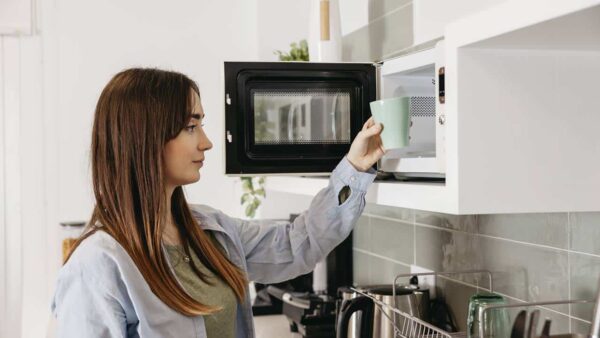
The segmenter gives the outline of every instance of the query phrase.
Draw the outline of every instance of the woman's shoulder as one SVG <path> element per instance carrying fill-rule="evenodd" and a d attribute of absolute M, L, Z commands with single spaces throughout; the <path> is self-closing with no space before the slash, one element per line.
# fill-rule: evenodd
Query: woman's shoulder
<path fill-rule="evenodd" d="M 229 216 L 217 209 L 206 205 L 194 204 L 189 204 L 190 209 L 194 218 L 196 219 L 203 230 L 210 230 L 223 231 L 229 234 L 233 238 L 238 237 L 239 220 Z"/>
<path fill-rule="evenodd" d="M 228 230 L 231 224 L 235 222 L 235 219 L 227 215 L 221 211 L 207 205 L 197 204 L 189 204 L 189 207 L 194 217 L 199 223 L 201 227 L 211 229 L 219 228 L 223 229 Z"/>
<path fill-rule="evenodd" d="M 219 218 L 221 214 L 223 214 L 221 211 L 210 206 L 202 204 L 188 204 L 193 216 L 197 219 L 203 219 L 208 218 L 215 219 Z"/>
<path fill-rule="evenodd" d="M 67 311 L 75 302 L 83 307 L 90 306 L 95 306 L 101 302 L 115 301 L 127 311 L 132 311 L 131 293 L 136 291 L 142 283 L 138 271 L 126 251 L 114 238 L 104 231 L 98 230 L 82 241 L 74 251 L 69 259 L 59 272 L 52 303 L 52 311 Z M 148 291 L 148 287 L 144 287 L 143 291 Z"/>
<path fill-rule="evenodd" d="M 128 265 L 131 260 L 129 256 L 122 246 L 111 236 L 104 231 L 98 230 L 83 240 L 77 248 L 73 252 L 70 258 L 62 268 L 60 274 L 64 277 L 70 275 L 77 275 L 86 276 L 86 279 L 104 278 L 108 275 L 118 275 L 121 270 Z"/>

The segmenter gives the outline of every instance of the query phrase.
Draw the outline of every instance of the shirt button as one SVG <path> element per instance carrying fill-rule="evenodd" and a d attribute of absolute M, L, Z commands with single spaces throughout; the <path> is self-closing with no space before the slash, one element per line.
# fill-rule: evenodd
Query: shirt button
<path fill-rule="evenodd" d="M 355 181 L 356 179 L 356 177 L 355 176 L 351 176 L 350 179 L 351 181 Z"/>

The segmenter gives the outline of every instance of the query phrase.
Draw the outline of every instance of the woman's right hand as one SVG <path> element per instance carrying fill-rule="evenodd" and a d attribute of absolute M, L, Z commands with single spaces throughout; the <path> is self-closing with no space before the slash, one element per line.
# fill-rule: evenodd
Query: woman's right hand
<path fill-rule="evenodd" d="M 365 122 L 361 131 L 357 135 L 353 141 L 347 156 L 348 161 L 359 171 L 365 172 L 375 164 L 385 153 L 380 135 L 383 129 L 382 123 L 375 123 L 373 116 Z"/>

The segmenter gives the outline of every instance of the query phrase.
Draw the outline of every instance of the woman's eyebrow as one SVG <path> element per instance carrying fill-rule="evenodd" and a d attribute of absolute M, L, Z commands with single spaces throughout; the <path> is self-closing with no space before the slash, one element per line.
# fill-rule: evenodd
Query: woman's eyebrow
<path fill-rule="evenodd" d="M 191 114 L 191 118 L 193 118 L 199 120 L 203 119 L 204 118 L 204 114 L 200 115 L 201 114 Z"/>

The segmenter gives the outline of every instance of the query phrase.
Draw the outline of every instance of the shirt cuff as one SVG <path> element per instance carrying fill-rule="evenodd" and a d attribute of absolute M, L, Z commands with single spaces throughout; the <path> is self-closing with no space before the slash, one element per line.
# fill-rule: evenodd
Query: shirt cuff
<path fill-rule="evenodd" d="M 365 172 L 358 171 L 348 160 L 345 155 L 344 157 L 336 167 L 332 173 L 331 178 L 332 181 L 341 183 L 342 187 L 348 185 L 352 190 L 356 190 L 366 192 L 368 188 L 375 179 L 376 175 L 376 171 L 372 168 Z"/>

